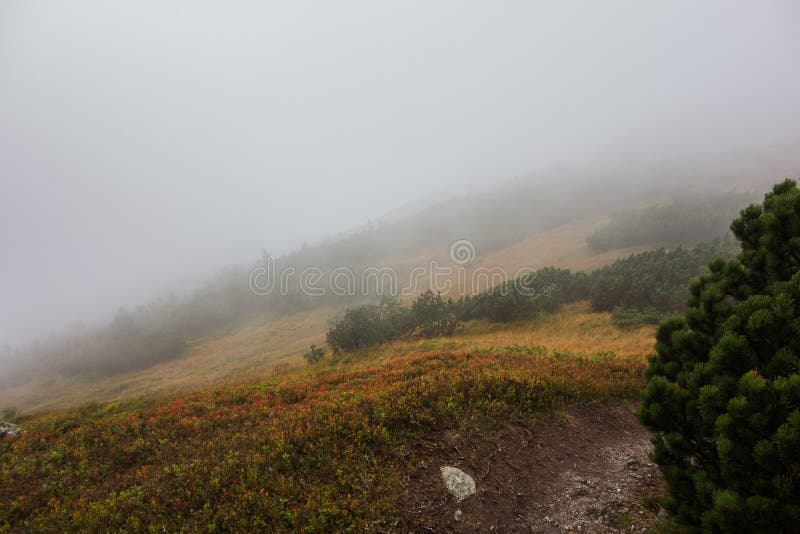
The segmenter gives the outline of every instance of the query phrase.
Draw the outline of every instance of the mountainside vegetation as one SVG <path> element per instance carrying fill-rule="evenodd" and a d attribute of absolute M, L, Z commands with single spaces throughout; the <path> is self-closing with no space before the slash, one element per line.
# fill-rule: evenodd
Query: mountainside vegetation
<path fill-rule="evenodd" d="M 265 267 L 268 256 L 248 267 L 233 266 L 219 273 L 190 295 L 180 298 L 172 296 L 156 300 L 132 310 L 120 309 L 109 324 L 99 327 L 77 327 L 19 349 L 0 349 L 8 351 L 0 360 L 22 362 L 0 377 L 0 387 L 28 380 L 43 373 L 69 375 L 107 375 L 137 370 L 180 356 L 189 341 L 253 315 L 267 313 L 279 315 L 326 306 L 344 306 L 376 293 L 368 287 L 366 294 L 342 295 L 328 289 L 323 296 L 311 296 L 301 292 L 297 276 L 288 280 L 286 290 L 260 296 L 251 290 L 249 280 L 252 267 Z M 610 213 L 649 198 L 666 194 L 654 186 L 629 186 L 624 195 L 592 180 L 578 181 L 567 187 L 545 187 L 516 183 L 489 192 L 461 197 L 429 206 L 410 216 L 372 223 L 350 234 L 335 237 L 313 246 L 305 246 L 285 256 L 270 259 L 276 272 L 291 266 L 298 272 L 311 265 L 327 272 L 345 266 L 360 275 L 366 266 L 467 237 L 482 254 L 577 218 Z M 626 246 L 632 242 L 656 243 L 664 236 L 649 235 L 632 240 L 625 236 L 628 227 L 662 227 L 663 218 L 673 214 L 656 209 L 642 212 L 632 224 L 613 222 L 604 232 L 609 235 L 624 236 L 608 246 Z M 701 196 L 692 206 L 713 213 L 731 208 L 742 200 L 740 194 Z M 513 302 L 493 303 L 497 314 L 521 312 Z"/>
<path fill-rule="evenodd" d="M 409 309 L 396 300 L 385 300 L 378 304 L 370 304 L 348 309 L 343 318 L 334 323 L 327 335 L 328 344 L 337 352 L 360 349 L 403 337 L 417 335 L 428 337 L 453 334 L 461 322 L 477 319 L 500 323 L 530 320 L 558 309 L 565 304 L 582 300 L 590 300 L 593 311 L 612 312 L 613 323 L 622 328 L 635 328 L 647 324 L 656 324 L 666 316 L 682 312 L 689 294 L 688 287 L 691 281 L 705 272 L 707 263 L 717 258 L 733 257 L 735 248 L 730 240 L 716 240 L 687 249 L 680 247 L 674 250 L 660 249 L 634 254 L 616 261 L 612 265 L 587 273 L 547 267 L 492 287 L 474 296 L 466 296 L 457 300 L 445 299 L 429 290 L 415 300 Z"/>
<path fill-rule="evenodd" d="M 471 330 L 448 337 L 390 342 L 347 361 L 330 355 L 305 371 L 267 377 L 249 385 L 217 387 L 173 398 L 91 405 L 19 418 L 28 433 L 15 441 L 0 440 L 0 531 L 236 531 L 249 530 L 327 532 L 333 530 L 357 531 L 401 529 L 406 520 L 397 505 L 403 500 L 407 475 L 421 458 L 418 442 L 438 430 L 466 424 L 465 430 L 485 431 L 505 421 L 528 421 L 536 412 L 566 403 L 634 400 L 643 386 L 641 350 L 650 343 L 651 330 L 634 342 L 631 336 L 620 337 L 605 316 L 570 311 L 532 327 L 484 330 L 480 322 Z M 572 351 L 527 343 L 550 343 L 581 346 L 591 338 L 594 351 Z"/>
<path fill-rule="evenodd" d="M 714 532 L 777 530 L 800 517 L 794 480 L 800 440 L 800 379 L 797 374 L 796 319 L 800 297 L 800 193 L 793 181 L 776 186 L 762 204 L 745 209 L 731 227 L 741 249 L 728 239 L 640 252 L 588 273 L 548 267 L 457 301 L 427 290 L 408 304 L 391 299 L 349 308 L 328 329 L 329 352 L 317 345 L 298 357 L 312 364 L 283 369 L 239 385 L 221 385 L 169 398 L 147 398 L 31 414 L 8 411 L 28 432 L 17 439 L 0 441 L 0 531 L 140 531 L 221 531 L 258 529 L 274 531 L 389 530 L 408 523 L 407 512 L 400 509 L 409 473 L 422 460 L 419 442 L 453 427 L 481 435 L 505 421 L 530 421 L 539 411 L 577 403 L 630 402 L 646 391 L 639 418 L 656 433 L 655 454 L 671 493 L 667 505 L 680 521 Z M 656 321 L 673 314 L 656 331 L 656 355 L 645 361 Z M 120 336 L 132 333 L 131 316 L 117 317 Z"/>
<path fill-rule="evenodd" d="M 746 193 L 729 192 L 725 194 L 711 194 L 685 195 L 666 203 L 650 205 L 639 209 L 624 211 L 614 216 L 608 225 L 593 232 L 587 239 L 587 244 L 596 251 L 603 251 L 637 245 L 649 244 L 692 245 L 702 241 L 712 240 L 726 237 L 729 233 L 730 221 L 747 205 L 754 199 L 752 194 Z"/>
<path fill-rule="evenodd" d="M 689 295 L 688 285 L 691 281 L 706 271 L 707 264 L 717 258 L 732 258 L 737 248 L 731 239 L 696 244 L 693 248 L 659 249 L 638 253 L 616 261 L 612 264 L 591 273 L 588 294 L 594 310 L 601 311 L 613 311 L 616 324 L 629 326 L 644 323 L 657 323 L 665 316 L 682 312 Z"/>
<path fill-rule="evenodd" d="M 328 345 L 337 353 L 346 350 L 353 350 L 404 337 L 423 337 L 428 338 L 445 335 L 452 335 L 459 326 L 459 321 L 450 310 L 450 306 L 440 295 L 428 290 L 414 300 L 410 307 L 405 307 L 396 299 L 383 299 L 381 303 L 365 305 L 347 310 L 343 318 L 337 322 L 328 332 L 326 338 Z"/>

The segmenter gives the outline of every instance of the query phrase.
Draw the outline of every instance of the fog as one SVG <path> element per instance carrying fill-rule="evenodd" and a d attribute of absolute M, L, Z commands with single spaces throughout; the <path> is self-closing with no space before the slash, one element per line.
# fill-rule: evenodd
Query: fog
<path fill-rule="evenodd" d="M 555 169 L 590 168 L 606 174 L 630 160 L 640 168 L 684 161 L 727 169 L 731 159 L 755 166 L 779 165 L 800 146 L 799 4 L 795 2 L 489 2 L 163 2 L 45 1 L 3 0 L 0 9 L 0 343 L 20 344 L 75 321 L 106 321 L 118 306 L 136 305 L 169 291 L 186 292 L 220 267 L 256 260 L 264 247 L 276 255 L 348 230 L 403 206 L 403 210 L 524 176 L 543 176 Z"/>

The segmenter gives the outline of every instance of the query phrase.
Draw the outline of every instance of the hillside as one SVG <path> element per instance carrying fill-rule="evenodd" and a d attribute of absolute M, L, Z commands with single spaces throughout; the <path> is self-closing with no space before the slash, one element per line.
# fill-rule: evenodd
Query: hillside
<path fill-rule="evenodd" d="M 636 181 L 626 173 L 613 179 L 582 175 L 559 179 L 552 176 L 506 183 L 487 191 L 446 197 L 399 218 L 386 217 L 275 258 L 264 252 L 264 256 L 248 265 L 235 265 L 225 268 L 185 295 L 166 294 L 130 309 L 119 308 L 105 324 L 83 325 L 78 323 L 21 347 L 0 347 L 0 389 L 37 381 L 42 385 L 58 375 L 74 382 L 90 376 L 117 376 L 138 372 L 183 356 L 200 339 L 212 338 L 237 326 L 326 307 L 337 309 L 357 304 L 366 297 L 377 298 L 375 287 L 362 283 L 346 295 L 335 292 L 327 275 L 344 268 L 358 278 L 371 269 L 390 267 L 396 272 L 402 289 L 416 269 L 431 270 L 432 260 L 440 267 L 454 267 L 449 254 L 451 246 L 466 240 L 473 253 L 469 262 L 457 265 L 469 277 L 478 270 L 504 270 L 511 278 L 519 268 L 540 268 L 548 265 L 591 270 L 628 253 L 652 247 L 712 239 L 727 227 L 732 211 L 747 204 L 750 194 L 726 190 L 723 183 L 694 187 Z M 293 273 L 279 291 L 253 292 L 251 274 L 269 265 L 271 273 Z M 309 269 L 324 273 L 317 286 L 324 294 L 312 295 L 301 286 L 300 275 Z M 450 277 L 460 295 L 475 293 L 495 283 L 484 277 L 476 287 L 463 288 L 457 273 Z M 585 240 L 599 235 L 604 238 L 588 249 Z M 687 240 L 686 229 L 707 229 Z M 418 292 L 428 281 L 427 274 L 416 280 Z"/>
<path fill-rule="evenodd" d="M 689 248 L 668 240 L 644 241 L 635 233 L 637 244 L 600 252 L 586 242 L 597 228 L 631 227 L 633 219 L 586 218 L 540 232 L 494 250 L 472 249 L 465 262 L 448 247 L 427 248 L 388 258 L 374 265 L 391 267 L 401 279 L 428 262 L 459 267 L 447 275 L 452 303 L 425 289 L 431 280 L 422 278 L 416 292 L 376 305 L 373 298 L 312 301 L 307 293 L 285 309 L 249 314 L 190 339 L 181 355 L 140 369 L 109 374 L 45 374 L 2 392 L 1 401 L 23 407 L 13 421 L 28 432 L 0 441 L 0 530 L 191 531 L 267 530 L 272 531 L 556 531 L 581 529 L 596 532 L 668 528 L 658 516 L 665 490 L 661 475 L 650 460 L 650 434 L 634 420 L 633 408 L 645 384 L 643 373 L 654 345 L 655 321 L 682 310 L 690 283 L 714 258 L 730 258 L 735 247 L 728 239 L 705 241 Z M 475 489 L 469 501 L 455 500 L 441 482 L 448 469 L 467 475 Z M 515 283 L 473 282 L 481 271 L 503 270 Z M 522 279 L 543 284 L 535 294 L 525 294 L 515 284 Z M 306 350 L 326 343 L 331 350 L 315 363 Z M 637 211 L 649 223 L 650 208 Z M 663 225 L 648 225 L 664 237 Z M 525 269 L 538 269 L 530 276 L 516 274 Z M 514 291 L 488 291 L 492 285 Z"/>
<path fill-rule="evenodd" d="M 379 530 L 403 530 L 433 524 L 441 528 L 461 528 L 487 519 L 464 503 L 467 524 L 452 520 L 452 511 L 434 516 L 414 514 L 420 495 L 446 499 L 439 489 L 421 491 L 429 483 L 424 466 L 442 461 L 441 432 L 451 432 L 458 464 L 479 478 L 488 466 L 470 462 L 467 447 L 459 454 L 460 436 L 470 436 L 470 446 L 488 447 L 510 432 L 550 441 L 546 436 L 605 415 L 615 420 L 597 440 L 631 419 L 624 411 L 574 412 L 572 406 L 617 405 L 637 398 L 653 328 L 623 333 L 611 325 L 609 314 L 590 313 L 583 303 L 538 321 L 506 327 L 476 321 L 455 337 L 394 343 L 341 358 L 326 357 L 320 365 L 277 373 L 237 385 L 219 385 L 182 396 L 46 412 L 19 420 L 29 432 L 20 439 L 0 441 L 0 530 L 12 528 L 53 531 L 75 528 L 84 530 L 151 529 L 172 531 L 266 529 L 278 531 Z M 620 522 L 646 521 L 631 478 L 631 495 L 616 512 L 598 515 L 591 522 L 608 531 Z M 536 512 L 549 505 L 537 496 L 519 494 L 511 505 L 519 512 L 493 518 L 494 526 L 511 529 L 524 517 L 543 519 Z M 497 456 L 492 479 L 505 477 L 500 466 L 519 461 L 539 461 L 543 470 L 559 464 L 552 451 L 528 460 Z M 539 418 L 541 410 L 563 409 L 573 423 Z M 482 491 L 492 491 L 483 478 L 478 480 Z M 570 454 L 583 455 L 590 451 L 573 449 Z M 419 478 L 420 492 L 411 486 Z"/>
<path fill-rule="evenodd" d="M 535 531 L 582 529 L 600 533 L 661 527 L 657 516 L 664 490 L 661 476 L 649 460 L 650 436 L 635 420 L 632 409 L 644 385 L 643 371 L 654 344 L 655 319 L 680 310 L 688 284 L 711 258 L 729 253 L 731 243 L 719 240 L 685 248 L 660 237 L 672 235 L 656 224 L 658 241 L 636 233 L 636 243 L 601 251 L 587 244 L 587 237 L 626 218 L 591 217 L 552 227 L 495 248 L 472 248 L 466 262 L 453 254 L 452 246 L 424 247 L 373 262 L 376 267 L 391 267 L 401 282 L 417 268 L 432 263 L 456 268 L 444 277 L 456 302 L 437 302 L 463 314 L 448 335 L 407 333 L 339 351 L 326 330 L 349 316 L 344 311 L 376 297 L 313 300 L 308 294 L 291 293 L 273 309 L 242 308 L 241 270 L 199 292 L 200 316 L 221 302 L 232 304 L 189 338 L 180 355 L 125 371 L 81 373 L 47 370 L 0 392 L 0 406 L 15 406 L 24 435 L 0 441 L 0 530 L 198 531 L 264 530 L 275 531 Z M 497 270 L 514 279 L 524 269 L 536 269 L 532 280 L 545 284 L 535 296 L 493 294 L 487 290 L 498 282 L 476 275 Z M 192 306 L 172 303 L 153 312 L 118 315 L 113 327 L 124 334 L 114 341 L 137 343 L 136 321 L 194 313 Z M 440 467 L 457 467 L 470 475 L 478 488 L 474 498 L 459 504 L 441 484 Z M 392 304 L 413 312 L 432 279 L 421 278 L 415 292 Z M 311 366 L 303 358 L 309 346 L 326 344 L 335 351 Z M 520 316 L 492 312 L 512 304 L 528 311 Z M 353 323 L 369 332 L 374 324 Z"/>
<path fill-rule="evenodd" d="M 278 316 L 274 314 L 259 314 L 238 321 L 230 326 L 218 328 L 190 341 L 181 356 L 132 372 L 95 376 L 85 374 L 72 376 L 44 373 L 28 381 L 0 390 L 0 407 L 15 406 L 22 411 L 71 406 L 90 401 L 113 401 L 145 395 L 170 393 L 267 373 L 277 366 L 294 366 L 303 364 L 301 355 L 311 343 L 319 343 L 323 340 L 328 320 L 337 310 L 331 306 L 324 306 Z M 588 248 L 585 239 L 594 229 L 606 223 L 607 218 L 590 218 L 553 228 L 498 250 L 478 255 L 474 265 L 467 266 L 467 276 L 480 267 L 498 267 L 512 274 L 522 267 L 535 268 L 552 265 L 579 270 L 599 267 L 646 247 L 635 247 L 597 253 Z M 443 265 L 450 264 L 447 245 L 438 248 L 419 251 L 406 257 L 390 258 L 378 264 L 392 266 L 402 281 L 414 267 L 438 260 Z M 455 273 L 450 280 L 457 284 Z M 420 280 L 420 287 L 428 281 Z"/>
<path fill-rule="evenodd" d="M 237 381 L 254 373 L 262 374 L 283 363 L 298 363 L 300 354 L 312 343 L 323 337 L 327 320 L 332 310 L 327 307 L 306 312 L 300 312 L 282 317 L 256 317 L 245 323 L 232 326 L 191 342 L 181 356 L 137 371 L 107 376 L 44 376 L 16 386 L 0 390 L 0 406 L 15 406 L 24 411 L 33 411 L 48 408 L 72 406 L 91 401 L 112 401 L 149 395 L 159 395 L 231 381 Z"/>

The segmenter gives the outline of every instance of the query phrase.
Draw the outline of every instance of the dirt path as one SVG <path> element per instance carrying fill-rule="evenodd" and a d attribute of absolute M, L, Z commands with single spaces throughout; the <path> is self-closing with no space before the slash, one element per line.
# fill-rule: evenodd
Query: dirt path
<path fill-rule="evenodd" d="M 509 424 L 491 434 L 482 434 L 477 431 L 450 431 L 433 436 L 421 444 L 420 457 L 424 458 L 415 472 L 411 474 L 404 509 L 407 521 L 403 529 L 416 532 L 624 532 L 642 532 L 654 516 L 655 497 L 662 492 L 660 473 L 647 457 L 651 447 L 648 433 L 638 424 L 630 407 L 595 405 L 569 408 L 565 412 L 545 416 L 532 423 Z M 445 465 L 455 466 L 472 475 L 476 482 L 477 494 L 459 504 L 445 491 L 438 468 Z"/>

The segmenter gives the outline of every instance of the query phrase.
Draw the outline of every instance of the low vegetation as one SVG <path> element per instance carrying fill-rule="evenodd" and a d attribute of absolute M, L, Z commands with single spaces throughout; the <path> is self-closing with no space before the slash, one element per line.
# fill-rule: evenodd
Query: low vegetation
<path fill-rule="evenodd" d="M 620 328 L 636 328 L 649 324 L 656 324 L 666 316 L 682 312 L 689 294 L 688 286 L 691 281 L 705 272 L 707 263 L 716 258 L 733 257 L 736 246 L 729 240 L 716 240 L 708 243 L 701 243 L 692 248 L 661 249 L 634 254 L 587 274 L 558 268 L 547 267 L 518 279 L 503 283 L 476 295 L 448 301 L 430 291 L 417 298 L 408 309 L 396 300 L 385 300 L 378 304 L 370 304 L 348 309 L 343 318 L 335 322 L 327 336 L 328 344 L 337 352 L 354 350 L 409 336 L 429 337 L 453 334 L 461 321 L 484 320 L 500 323 L 532 320 L 546 313 L 551 313 L 565 304 L 588 299 L 595 311 L 610 312 L 615 325 Z"/>
<path fill-rule="evenodd" d="M 640 209 L 623 212 L 614 217 L 608 225 L 595 231 L 587 239 L 587 244 L 596 251 L 604 251 L 632 246 L 658 243 L 691 245 L 700 242 L 724 237 L 728 234 L 730 221 L 746 206 L 753 200 L 753 194 L 731 192 L 720 195 L 707 194 L 678 198 L 663 204 L 650 205 Z"/>
<path fill-rule="evenodd" d="M 414 300 L 410 307 L 406 307 L 396 300 L 384 299 L 378 304 L 368 304 L 347 310 L 343 318 L 335 322 L 327 334 L 327 341 L 336 353 L 373 346 L 387 341 L 408 337 L 422 337 L 429 338 L 454 334 L 462 321 L 481 319 L 497 322 L 530 320 L 547 311 L 553 312 L 565 303 L 577 300 L 585 295 L 586 277 L 581 274 L 574 274 L 565 269 L 546 268 L 522 278 L 504 283 L 472 297 L 468 296 L 456 301 L 444 300 L 441 295 L 428 290 Z"/>
<path fill-rule="evenodd" d="M 506 337 L 516 344 L 503 346 L 505 333 L 468 332 L 449 338 L 418 338 L 385 344 L 377 352 L 364 352 L 349 365 L 326 360 L 308 371 L 276 377 L 247 386 L 220 388 L 145 404 L 95 405 L 25 418 L 27 435 L 14 441 L 0 441 L 0 531 L 159 531 L 302 530 L 309 532 L 387 530 L 403 519 L 397 505 L 401 500 L 407 473 L 415 466 L 416 442 L 431 432 L 464 423 L 480 429 L 511 418 L 527 418 L 537 411 L 564 403 L 634 399 L 643 386 L 642 373 L 645 363 L 638 349 L 629 354 L 568 352 L 536 345 L 522 346 L 525 336 L 512 329 Z M 606 318 L 587 316 L 580 321 L 602 321 L 602 335 L 616 337 Z M 385 362 L 382 354 L 403 354 Z M 563 320 L 584 316 L 570 311 Z M 564 327 L 574 334 L 575 325 Z"/>
<path fill-rule="evenodd" d="M 660 249 L 643 252 L 618 260 L 611 265 L 595 271 L 590 276 L 588 297 L 596 311 L 612 311 L 616 324 L 621 327 L 628 327 L 646 323 L 655 325 L 666 316 L 682 312 L 689 295 L 688 287 L 691 281 L 706 271 L 707 264 L 715 258 L 732 258 L 737 248 L 731 240 L 716 240 L 711 242 L 701 243 L 692 248 Z"/>
<path fill-rule="evenodd" d="M 328 344 L 337 353 L 346 350 L 354 350 L 405 337 L 424 337 L 428 338 L 444 335 L 452 335 L 458 326 L 459 322 L 451 311 L 451 304 L 443 300 L 441 296 L 429 290 L 414 300 L 410 308 L 405 307 L 396 299 L 384 299 L 378 304 L 364 305 L 347 310 L 343 318 L 335 323 L 326 336 Z"/>
<path fill-rule="evenodd" d="M 321 347 L 317 347 L 316 345 L 312 344 L 309 350 L 303 355 L 306 361 L 310 364 L 314 364 L 319 362 L 325 355 L 325 349 Z"/>
<path fill-rule="evenodd" d="M 645 325 L 656 325 L 665 317 L 664 313 L 653 308 L 635 309 L 619 307 L 615 307 L 611 313 L 612 321 L 616 327 L 623 330 L 640 328 Z"/>
<path fill-rule="evenodd" d="M 493 287 L 486 291 L 474 296 L 467 296 L 454 303 L 452 307 L 456 316 L 461 320 L 483 319 L 496 322 L 508 322 L 533 319 L 542 313 L 554 311 L 564 304 L 585 298 L 587 283 L 586 276 L 581 273 L 574 273 L 567 269 L 547 267 L 518 279 Z"/>

